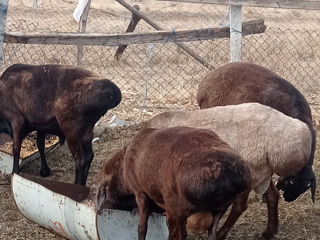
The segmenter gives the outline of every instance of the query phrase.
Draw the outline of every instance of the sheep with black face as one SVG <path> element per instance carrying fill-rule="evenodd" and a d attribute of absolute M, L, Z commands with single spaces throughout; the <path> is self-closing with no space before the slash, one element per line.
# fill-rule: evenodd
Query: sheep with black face
<path fill-rule="evenodd" d="M 224 106 L 192 111 L 184 111 L 168 112 L 157 115 L 148 122 L 147 127 L 162 128 L 180 126 L 184 126 L 209 129 L 215 132 L 234 149 L 239 152 L 250 168 L 251 175 L 252 189 L 259 194 L 265 194 L 267 198 L 268 219 L 267 228 L 263 235 L 264 239 L 271 239 L 278 230 L 278 206 L 279 194 L 272 181 L 272 176 L 275 172 L 278 176 L 286 177 L 296 175 L 305 165 L 309 159 L 312 147 L 312 135 L 307 125 L 303 122 L 297 119 L 292 118 L 270 107 L 256 103 L 246 103 L 244 104 Z M 233 204 L 231 212 L 223 227 L 218 233 L 219 239 L 225 237 L 238 218 L 247 207 L 247 196 L 243 195 Z M 312 192 L 312 196 L 314 197 L 315 186 L 311 186 Z"/>
<path fill-rule="evenodd" d="M 307 124 L 312 134 L 312 147 L 309 160 L 301 170 L 294 175 L 279 178 L 277 188 L 283 190 L 284 199 L 289 202 L 293 201 L 311 187 L 311 190 L 316 188 L 316 179 L 312 168 L 316 144 L 316 133 L 314 129 L 311 112 L 308 102 L 300 92 L 289 82 L 266 68 L 254 64 L 248 63 L 237 62 L 227 64 L 212 71 L 202 80 L 199 86 L 197 96 L 198 105 L 203 109 L 217 106 L 221 106 L 245 103 L 250 102 L 257 102 L 271 107 L 291 117 L 299 119 Z M 314 201 L 314 190 L 311 197 Z M 273 196 L 266 196 L 267 199 Z"/>

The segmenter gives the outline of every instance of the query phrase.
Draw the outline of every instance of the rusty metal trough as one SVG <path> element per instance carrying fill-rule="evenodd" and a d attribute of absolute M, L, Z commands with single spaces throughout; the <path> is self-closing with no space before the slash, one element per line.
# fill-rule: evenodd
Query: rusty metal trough
<path fill-rule="evenodd" d="M 23 215 L 30 220 L 68 239 L 75 239 L 79 240 L 83 239 L 120 240 L 124 240 L 137 239 L 138 235 L 137 233 L 139 218 L 138 213 L 108 209 L 104 211 L 100 215 L 96 213 L 94 205 L 87 201 L 83 201 L 89 193 L 89 188 L 77 185 L 49 180 L 37 179 L 14 174 L 11 180 L 12 191 L 16 205 Z M 168 235 L 168 231 L 165 216 L 154 214 L 149 218 L 148 227 L 147 239 L 157 240 L 158 239 L 166 239 Z"/>

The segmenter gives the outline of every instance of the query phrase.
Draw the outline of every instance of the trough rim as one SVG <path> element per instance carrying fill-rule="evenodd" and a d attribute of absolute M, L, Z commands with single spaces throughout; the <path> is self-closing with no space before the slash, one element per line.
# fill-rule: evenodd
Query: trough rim
<path fill-rule="evenodd" d="M 38 183 L 32 181 L 18 174 L 11 174 L 11 187 L 10 185 L 11 192 L 13 196 L 14 203 L 16 207 L 19 211 L 22 216 L 29 221 L 50 231 L 51 232 L 60 236 L 66 239 L 71 239 L 69 238 L 65 238 L 67 237 L 63 235 L 53 230 L 54 229 L 47 228 L 31 220 L 22 213 L 16 202 L 16 199 L 15 199 L 13 190 L 14 178 L 21 178 L 25 180 L 39 185 L 40 187 L 45 189 L 53 193 L 55 193 L 54 191 L 51 190 Z M 98 238 L 98 240 L 102 240 L 101 239 L 98 233 L 97 222 L 98 215 L 96 212 L 95 208 L 94 207 L 95 215 L 95 224 L 96 234 Z M 61 195 L 66 198 L 77 203 L 78 204 L 86 205 L 88 208 L 89 206 L 84 203 L 82 202 L 84 201 L 78 202 L 76 201 L 67 196 L 57 193 L 55 194 L 57 194 Z"/>

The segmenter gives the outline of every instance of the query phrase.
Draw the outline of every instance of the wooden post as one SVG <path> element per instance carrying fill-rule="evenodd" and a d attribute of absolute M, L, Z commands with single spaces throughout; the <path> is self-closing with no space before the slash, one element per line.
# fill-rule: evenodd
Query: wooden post
<path fill-rule="evenodd" d="M 0 0 L 0 34 L 0 64 L 2 64 L 3 58 L 3 49 L 4 35 L 5 31 L 6 21 L 8 6 L 8 0 Z"/>
<path fill-rule="evenodd" d="M 158 25 L 158 24 L 138 10 L 133 7 L 125 1 L 123 0 L 116 0 L 117 2 L 138 16 L 150 25 L 157 30 L 163 30 L 163 28 Z M 208 63 L 200 56 L 187 46 L 184 44 L 179 42 L 175 42 L 176 45 L 178 46 L 200 63 L 204 66 L 211 70 L 215 68 Z M 174 30 L 173 32 L 172 31 L 174 37 Z"/>
<path fill-rule="evenodd" d="M 132 17 L 130 22 L 126 31 L 126 33 L 131 32 L 133 32 L 138 23 L 141 19 L 141 18 L 134 13 L 132 11 Z M 122 54 L 125 50 L 127 46 L 128 45 L 119 45 L 116 51 L 116 52 L 115 56 L 114 56 L 116 60 L 119 60 Z M 138 10 L 140 10 L 140 9 L 139 5 L 132 6 Z"/>
<path fill-rule="evenodd" d="M 92 0 L 88 0 L 88 2 L 86 8 L 84 10 L 82 15 L 80 19 L 79 28 L 78 32 L 80 33 L 84 33 L 86 30 L 87 20 L 89 12 L 91 1 Z M 78 48 L 77 61 L 77 65 L 80 66 L 82 65 L 83 49 L 83 45 L 79 45 Z"/>
<path fill-rule="evenodd" d="M 232 5 L 230 6 L 229 7 L 230 27 L 230 61 L 232 62 L 241 61 L 242 53 L 242 6 L 238 6 Z"/>
<path fill-rule="evenodd" d="M 38 0 L 33 0 L 33 7 L 37 7 L 37 4 Z"/>

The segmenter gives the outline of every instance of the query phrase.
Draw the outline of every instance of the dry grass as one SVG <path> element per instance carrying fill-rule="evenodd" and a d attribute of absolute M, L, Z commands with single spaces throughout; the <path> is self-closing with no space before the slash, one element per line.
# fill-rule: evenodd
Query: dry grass
<path fill-rule="evenodd" d="M 279 233 L 275 239 L 297 240 L 304 239 L 318 239 L 320 232 L 318 225 L 320 217 L 320 196 L 318 190 L 316 194 L 316 203 L 312 204 L 309 191 L 292 203 L 286 203 L 280 199 L 279 210 Z M 32 223 L 24 218 L 15 207 L 6 178 L 2 175 L 0 178 L 0 212 L 2 215 L 0 222 L 0 239 L 41 239 L 45 238 L 49 240 L 54 239 L 63 239 L 49 231 L 40 227 L 36 224 Z M 88 181 L 88 185 L 90 185 L 95 172 L 99 170 L 104 162 L 119 148 L 127 141 L 134 136 L 137 130 L 139 130 L 141 125 L 132 125 L 134 126 L 119 127 L 108 129 L 101 135 L 99 141 L 94 143 L 95 158 L 91 167 Z M 266 225 L 267 215 L 266 205 L 262 202 L 261 197 L 251 193 L 248 209 L 239 220 L 236 225 L 231 231 L 228 239 L 258 239 Z M 50 178 L 68 182 L 73 182 L 74 174 L 74 163 L 66 145 L 64 145 L 49 154 L 48 159 L 49 164 L 53 171 Z M 32 176 L 38 176 L 39 170 L 39 161 L 35 161 L 23 169 L 23 173 Z M 319 169 L 319 147 L 318 145 L 315 163 L 316 169 Z M 206 239 L 196 236 L 189 236 L 189 240 Z M 320 175 L 318 171 L 315 172 L 319 180 Z"/>
<path fill-rule="evenodd" d="M 143 119 L 169 108 L 174 109 L 195 108 L 195 96 L 199 82 L 208 70 L 172 43 L 164 44 L 137 44 L 128 47 L 120 61 L 115 61 L 113 57 L 117 47 L 88 46 L 84 48 L 83 66 L 111 79 L 120 86 L 123 92 L 124 100 L 116 111 L 119 116 L 128 120 L 140 121 L 140 109 L 144 107 L 145 111 L 141 114 Z M 251 8 L 245 7 L 243 16 L 245 20 L 249 19 L 264 18 L 268 30 L 263 34 L 244 37 L 243 56 L 243 61 L 255 62 L 271 69 L 296 85 L 312 104 L 319 104 L 320 82 L 320 53 L 319 44 L 320 40 L 319 27 L 320 13 L 315 11 L 266 9 L 260 8 Z M 39 8 L 30 8 L 32 0 L 10 0 L 10 4 L 7 23 L 7 31 L 42 32 L 77 32 L 77 24 L 70 16 L 76 5 L 77 0 L 45 0 L 39 1 Z M 190 28 L 196 28 L 218 26 L 225 23 L 227 11 L 227 7 L 214 5 L 160 2 L 152 0 L 137 0 L 130 3 L 140 5 L 141 9 L 166 29 Z M 19 62 L 35 64 L 48 63 L 76 64 L 77 47 L 57 45 L 52 46 L 13 44 L 6 44 L 4 50 L 4 63 L 0 68 L 0 72 L 11 64 Z M 131 14 L 117 3 L 112 0 L 95 0 L 90 11 L 87 27 L 88 32 L 124 32 L 129 22 Z M 229 61 L 229 39 L 190 42 L 186 44 L 212 65 L 217 67 Z M 153 30 L 149 25 L 142 21 L 138 25 L 136 32 L 143 32 Z M 125 111 L 133 108 L 132 112 Z M 146 86 L 148 89 L 146 97 Z"/>
<path fill-rule="evenodd" d="M 137 122 L 148 119 L 153 115 L 168 109 L 189 109 L 196 108 L 195 95 L 199 81 L 208 72 L 205 68 L 184 53 L 173 44 L 144 44 L 129 46 L 118 63 L 113 57 L 116 47 L 88 46 L 84 48 L 84 66 L 115 81 L 123 91 L 123 102 L 104 118 L 105 122 L 113 112 L 121 119 Z M 320 36 L 319 31 L 320 13 L 315 11 L 246 8 L 244 10 L 244 19 L 264 18 L 268 28 L 264 34 L 244 37 L 243 60 L 264 65 L 286 78 L 298 87 L 312 105 L 313 115 L 318 126 L 320 119 L 320 82 Z M 71 16 L 72 12 L 76 5 L 77 0 L 38 0 L 38 8 L 32 8 L 32 0 L 10 0 L 6 31 L 45 32 L 77 32 L 78 26 Z M 167 29 L 211 27 L 224 24 L 228 7 L 223 6 L 161 2 L 149 0 L 132 0 L 131 4 L 139 4 L 142 10 Z M 312 204 L 309 191 L 292 203 L 280 202 L 279 209 L 280 227 L 276 239 L 296 240 L 301 239 L 319 239 L 320 199 L 318 190 L 316 194 L 316 203 Z M 15 207 L 5 176 L 0 175 L 0 239 L 63 239 L 58 236 L 25 219 Z M 0 73 L 9 65 L 19 62 L 35 64 L 46 63 L 76 64 L 76 46 L 51 46 L 7 44 L 4 49 L 4 63 L 0 69 Z M 87 30 L 91 32 L 124 32 L 130 19 L 130 13 L 112 0 L 94 0 L 90 12 Z M 266 208 L 261 199 L 253 194 L 250 198 L 249 208 L 239 220 L 227 239 L 258 239 L 266 224 Z M 95 158 L 91 168 L 88 181 L 89 186 L 93 175 L 116 149 L 135 134 L 139 126 L 115 128 L 105 132 L 94 145 Z M 225 39 L 187 43 L 191 48 L 214 66 L 219 66 L 229 61 L 229 42 Z M 48 162 L 52 169 L 52 178 L 73 183 L 74 173 L 74 163 L 66 146 L 62 146 L 48 155 Z M 38 175 L 39 169 L 39 161 L 35 161 L 22 170 L 25 174 Z M 314 166 L 317 178 L 320 179 L 319 167 L 320 161 L 318 145 Z M 140 32 L 153 30 L 141 20 L 136 31 Z M 202 239 L 190 235 L 189 239 Z M 148 97 L 144 95 L 148 85 Z"/>

